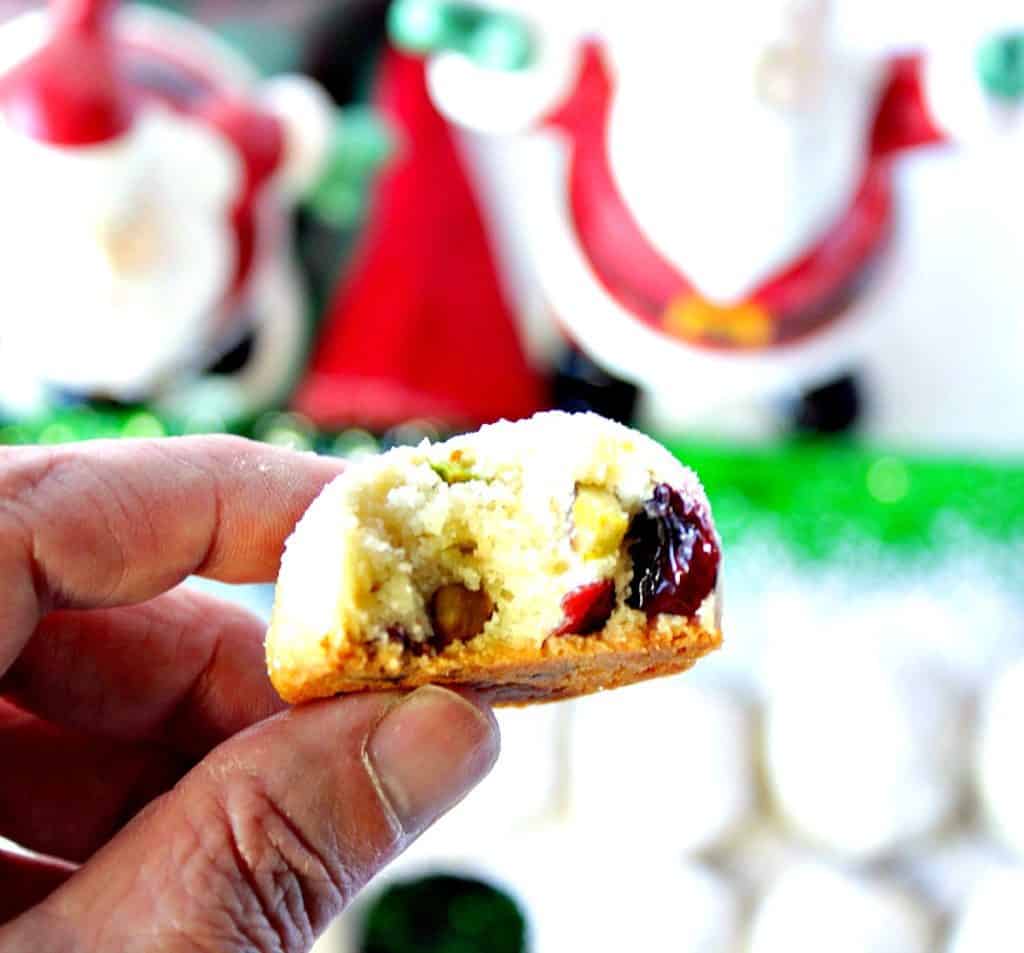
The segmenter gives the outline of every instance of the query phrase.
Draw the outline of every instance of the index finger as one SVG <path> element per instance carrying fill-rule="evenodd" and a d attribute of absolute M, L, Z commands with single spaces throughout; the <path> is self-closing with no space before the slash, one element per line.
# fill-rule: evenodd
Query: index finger
<path fill-rule="evenodd" d="M 92 608 L 131 604 L 152 598 L 195 573 L 229 582 L 268 581 L 276 575 L 284 540 L 317 492 L 342 469 L 339 461 L 277 449 L 232 437 L 193 437 L 142 441 L 101 441 L 50 448 L 6 448 L 0 451 L 0 675 L 8 668 L 45 613 L 56 608 Z"/>

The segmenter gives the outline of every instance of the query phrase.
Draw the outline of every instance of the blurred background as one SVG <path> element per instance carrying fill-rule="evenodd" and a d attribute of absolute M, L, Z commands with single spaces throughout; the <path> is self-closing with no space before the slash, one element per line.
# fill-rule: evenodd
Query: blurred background
<path fill-rule="evenodd" d="M 491 778 L 371 887 L 321 941 L 317 953 L 458 953 L 535 951 L 995 953 L 1024 950 L 1024 569 L 1024 11 L 1011 0 L 955 5 L 809 0 L 449 3 L 444 0 L 219 0 L 141 4 L 68 0 L 49 6 L 0 2 L 0 444 L 229 431 L 285 445 L 352 457 L 550 408 L 599 411 L 657 436 L 703 477 L 726 545 L 725 647 L 686 676 L 558 706 L 501 712 L 505 751 Z M 228 594 L 267 614 L 273 590 L 252 586 Z"/>

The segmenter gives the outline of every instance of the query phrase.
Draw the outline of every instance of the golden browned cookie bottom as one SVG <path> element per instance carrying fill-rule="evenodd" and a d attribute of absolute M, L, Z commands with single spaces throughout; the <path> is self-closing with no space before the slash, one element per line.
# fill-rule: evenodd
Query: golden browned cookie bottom
<path fill-rule="evenodd" d="M 595 635 L 550 637 L 540 650 L 499 646 L 471 648 L 456 643 L 439 655 L 415 657 L 405 654 L 400 672 L 393 674 L 395 657 L 361 647 L 315 672 L 299 667 L 279 667 L 271 672 L 272 683 L 285 701 L 295 703 L 346 693 L 413 689 L 429 683 L 476 692 L 495 706 L 519 706 L 567 699 L 684 671 L 722 644 L 721 634 L 693 622 L 681 621 L 669 632 L 649 624 L 629 633 L 617 633 L 613 643 Z"/>

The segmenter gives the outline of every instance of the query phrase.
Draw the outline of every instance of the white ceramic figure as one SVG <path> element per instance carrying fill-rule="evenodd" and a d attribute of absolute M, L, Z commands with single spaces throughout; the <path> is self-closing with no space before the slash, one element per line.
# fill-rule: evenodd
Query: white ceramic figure
<path fill-rule="evenodd" d="M 519 839 L 488 855 L 488 871 L 521 898 L 530 917 L 531 953 L 561 953 L 566 950 L 586 950 L 595 953 L 617 953 L 629 949 L 663 953 L 739 953 L 743 910 L 733 886 L 704 866 L 684 863 L 680 858 L 653 857 L 642 851 L 620 851 L 596 837 L 553 831 Z"/>
<path fill-rule="evenodd" d="M 794 832 L 814 844 L 853 860 L 875 859 L 942 830 L 961 802 L 967 770 L 968 712 L 960 685 L 932 660 L 913 653 L 885 655 L 883 631 L 872 632 L 870 618 L 858 617 L 802 632 L 787 627 L 774 642 L 768 665 L 764 755 L 768 782 L 776 808 Z"/>
<path fill-rule="evenodd" d="M 1024 662 L 1017 662 L 994 680 L 982 704 L 976 754 L 977 785 L 985 817 L 1000 841 L 1024 858 L 1024 762 L 1021 737 L 1024 732 Z"/>
<path fill-rule="evenodd" d="M 604 842 L 638 846 L 653 854 L 662 853 L 671 857 L 715 848 L 737 833 L 755 812 L 757 786 L 755 771 L 755 723 L 752 708 L 725 690 L 676 679 L 638 685 L 626 691 L 583 699 L 574 704 L 569 741 L 569 821 Z M 615 805 L 632 805 L 628 821 L 608 822 Z"/>
<path fill-rule="evenodd" d="M 904 851 L 888 869 L 900 878 L 901 882 L 912 884 L 917 892 L 928 902 L 930 907 L 946 917 L 954 915 L 983 881 L 1006 865 L 1005 852 L 976 826 L 972 817 L 969 823 L 959 827 L 947 835 L 913 849 Z"/>
<path fill-rule="evenodd" d="M 205 30 L 183 18 L 137 6 L 118 11 L 114 0 L 59 0 L 46 11 L 30 13 L 0 26 L 0 256 L 4 263 L 4 306 L 0 315 L 0 405 L 24 414 L 66 396 L 149 402 L 178 413 L 207 409 L 214 389 L 226 424 L 283 398 L 304 357 L 307 319 L 291 256 L 287 219 L 295 202 L 329 170 L 336 110 L 318 86 L 296 75 L 262 83 L 249 65 Z M 243 369 L 231 378 L 204 379 L 203 373 L 249 334 L 253 348 Z"/>
<path fill-rule="evenodd" d="M 869 316 L 883 312 L 871 298 L 893 226 L 892 156 L 915 146 L 1022 129 L 1024 82 L 1011 62 L 1022 38 L 1005 35 L 1006 75 L 975 68 L 982 37 L 964 35 L 956 48 L 926 56 L 872 56 L 842 47 L 826 0 L 748 0 L 604 3 L 583 14 L 528 3 L 529 41 L 516 35 L 506 15 L 481 26 L 456 15 L 445 0 L 401 0 L 394 33 L 412 49 L 443 50 L 430 59 L 429 80 L 436 103 L 449 118 L 475 131 L 506 134 L 528 132 L 557 141 L 560 155 L 519 163 L 514 201 L 553 315 L 600 365 L 659 394 L 678 420 L 705 418 L 710 410 L 819 383 L 855 364 L 864 351 Z M 1002 63 L 995 51 L 985 63 Z"/>
<path fill-rule="evenodd" d="M 968 897 L 954 924 L 945 953 L 1014 953 L 1024 948 L 1024 916 L 1021 911 L 1021 903 L 1024 896 L 1024 868 L 1011 868 L 1007 867 L 991 873 L 980 882 Z"/>
<path fill-rule="evenodd" d="M 562 953 L 567 950 L 586 950 L 590 953 L 619 953 L 630 948 L 648 953 L 741 953 L 745 909 L 736 887 L 709 867 L 662 854 L 653 856 L 637 843 L 627 848 L 560 824 L 480 839 L 472 849 L 450 850 L 443 856 L 435 851 L 420 852 L 417 845 L 382 872 L 331 932 L 339 939 L 338 953 L 356 949 L 340 940 L 356 936 L 367 905 L 389 885 L 443 872 L 491 882 L 517 899 L 527 917 L 529 953 Z"/>
<path fill-rule="evenodd" d="M 817 853 L 802 840 L 793 836 L 792 832 L 776 818 L 762 815 L 754 823 L 744 827 L 739 836 L 735 838 L 721 851 L 715 853 L 714 860 L 717 869 L 723 872 L 748 896 L 759 896 L 786 871 L 816 859 Z"/>
<path fill-rule="evenodd" d="M 925 953 L 932 949 L 935 925 L 926 910 L 915 898 L 882 880 L 872 880 L 840 869 L 818 864 L 807 864 L 793 868 L 781 875 L 761 899 L 755 912 L 750 934 L 749 953 L 820 953 L 823 949 L 835 953 Z"/>

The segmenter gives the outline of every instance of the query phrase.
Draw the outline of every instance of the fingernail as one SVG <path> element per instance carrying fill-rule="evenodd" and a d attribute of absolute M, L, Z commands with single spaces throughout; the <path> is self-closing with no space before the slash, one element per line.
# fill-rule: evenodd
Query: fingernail
<path fill-rule="evenodd" d="M 389 712 L 373 731 L 366 748 L 368 767 L 406 834 L 417 834 L 453 806 L 488 773 L 498 755 L 498 733 L 492 716 L 457 694 L 435 686 L 425 686 L 408 696 Z"/>

